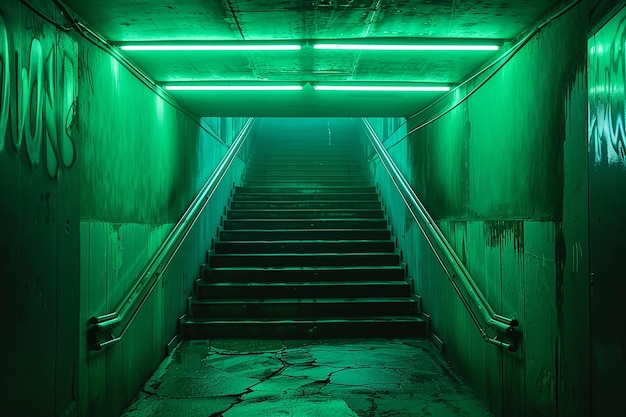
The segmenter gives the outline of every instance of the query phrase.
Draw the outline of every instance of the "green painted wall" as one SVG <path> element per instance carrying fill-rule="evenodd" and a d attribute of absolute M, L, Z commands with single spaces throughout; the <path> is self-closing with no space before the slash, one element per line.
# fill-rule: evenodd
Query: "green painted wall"
<path fill-rule="evenodd" d="M 72 105 L 77 93 L 77 44 L 72 38 L 48 25 L 16 0 L 0 2 L 0 278 L 2 286 L 0 293 L 0 316 L 2 320 L 2 352 L 0 401 L 3 414 L 15 416 L 75 415 L 78 407 L 76 373 L 78 364 L 79 258 L 79 214 L 78 205 L 79 173 L 76 167 L 75 138 L 66 131 L 72 124 Z M 57 17 L 53 7 L 42 9 L 51 16 Z"/>
<path fill-rule="evenodd" d="M 223 157 L 233 136 L 241 127 L 244 119 L 193 119 L 178 110 L 142 83 L 113 58 L 89 42 L 79 40 L 79 93 L 77 135 L 80 139 L 79 146 L 81 241 L 81 323 L 87 323 L 90 317 L 115 311 L 117 306 L 200 188 Z M 122 341 L 104 352 L 81 351 L 80 370 L 80 415 L 101 416 L 116 415 L 134 396 L 165 355 L 166 345 L 177 332 L 177 320 L 186 310 L 186 302 L 214 236 L 233 183 L 239 181 L 243 167 L 243 161 L 238 158 L 199 221 L 146 305 Z M 86 325 L 82 329 L 81 340 L 86 340 Z"/>
<path fill-rule="evenodd" d="M 3 352 L 8 359 L 1 365 L 2 385 L 0 400 L 4 414 L 14 416 L 117 416 L 164 357 L 167 344 L 176 333 L 178 317 L 186 310 L 186 301 L 213 238 L 233 183 L 240 180 L 244 162 L 238 158 L 156 288 L 120 343 L 103 352 L 89 352 L 86 335 L 89 317 L 113 310 L 217 164 L 246 120 L 239 118 L 193 118 L 179 110 L 145 86 L 113 58 L 77 34 L 57 29 L 16 0 L 0 3 L 0 166 L 2 282 Z M 51 1 L 33 1 L 39 9 L 56 21 L 64 21 Z"/>
<path fill-rule="evenodd" d="M 588 132 L 589 148 L 588 156 L 589 172 L 589 271 L 593 281 L 590 298 L 591 364 L 592 415 L 618 415 L 624 412 L 620 400 L 625 386 L 623 377 L 626 372 L 626 322 L 615 318 L 626 316 L 623 298 L 626 288 L 623 257 L 626 232 L 626 133 L 624 127 L 626 111 L 626 6 L 590 38 L 588 74 L 589 104 Z"/>
<path fill-rule="evenodd" d="M 232 182 L 238 182 L 244 163 L 238 160 L 159 285 L 121 343 L 102 353 L 88 352 L 86 332 L 89 317 L 112 310 L 226 150 L 241 125 L 242 119 L 216 118 L 201 120 L 188 117 L 142 84 L 106 53 L 78 36 L 55 29 L 16 0 L 0 2 L 0 167 L 2 279 L 3 354 L 1 402 L 8 415 L 117 415 L 159 363 L 172 336 L 226 202 Z M 586 416 L 596 409 L 587 393 L 591 391 L 590 335 L 589 258 L 593 258 L 605 275 L 619 270 L 619 238 L 604 247 L 602 229 L 593 227 L 595 247 L 590 247 L 588 193 L 589 158 L 587 142 L 587 39 L 615 2 L 584 2 L 545 29 L 469 99 L 441 119 L 403 139 L 405 132 L 422 123 L 416 116 L 402 127 L 397 119 L 374 120 L 397 163 L 435 217 L 496 311 L 521 319 L 523 336 L 519 352 L 512 354 L 486 344 L 479 337 L 406 209 L 375 159 L 371 163 L 412 278 L 435 333 L 443 339 L 445 353 L 498 416 Z M 605 185 L 594 189 L 593 213 L 605 213 L 607 190 L 623 190 L 623 169 L 600 158 L 594 179 Z M 610 222 L 621 220 L 622 193 L 613 193 L 618 204 L 608 212 Z M 60 20 L 55 7 L 43 0 L 36 2 L 48 15 Z M 593 139 L 603 150 L 618 143 L 598 134 Z M 624 71 L 603 60 L 596 69 L 609 68 L 619 75 Z M 614 254 L 607 262 L 600 254 Z"/>
<path fill-rule="evenodd" d="M 390 121 L 371 120 L 393 157 L 443 231 L 497 313 L 519 318 L 523 335 L 519 351 L 513 354 L 484 343 L 456 296 L 437 261 L 376 158 L 371 163 L 417 293 L 422 296 L 424 312 L 431 317 L 431 330 L 444 341 L 444 352 L 497 416 L 591 416 L 589 344 L 589 256 L 593 251 L 602 252 L 602 246 L 590 250 L 588 243 L 587 136 L 587 38 L 616 2 L 594 7 L 585 1 L 543 29 L 493 77 L 480 86 L 481 78 L 450 96 L 447 104 L 454 104 L 475 87 L 477 91 L 443 117 L 407 135 L 426 121 L 427 115 L 411 118 L 395 134 L 383 126 Z M 619 187 L 617 180 L 609 183 Z"/>

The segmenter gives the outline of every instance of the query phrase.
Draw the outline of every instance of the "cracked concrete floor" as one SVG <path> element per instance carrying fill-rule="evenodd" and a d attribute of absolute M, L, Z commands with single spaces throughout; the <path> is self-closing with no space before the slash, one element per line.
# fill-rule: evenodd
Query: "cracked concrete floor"
<path fill-rule="evenodd" d="M 487 417 L 492 416 L 428 340 L 370 340 L 298 341 L 230 340 L 191 341 L 183 342 L 162 364 L 125 412 L 122 417 L 175 416 L 229 417 L 248 416 L 390 416 Z"/>

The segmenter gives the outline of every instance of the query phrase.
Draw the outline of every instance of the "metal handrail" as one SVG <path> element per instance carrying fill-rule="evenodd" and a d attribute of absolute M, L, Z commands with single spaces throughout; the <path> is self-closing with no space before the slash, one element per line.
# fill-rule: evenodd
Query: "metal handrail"
<path fill-rule="evenodd" d="M 90 318 L 91 327 L 89 331 L 89 345 L 92 350 L 101 350 L 120 341 L 158 283 L 195 223 L 198 219 L 233 162 L 246 139 L 254 122 L 254 118 L 249 118 L 246 122 L 228 150 L 216 168 L 156 252 L 142 271 L 130 289 L 114 311 Z M 110 331 L 118 326 L 122 326 L 118 336 L 114 336 Z M 101 332 L 108 332 L 102 337 L 98 337 Z"/>
<path fill-rule="evenodd" d="M 516 327 L 520 324 L 517 320 L 496 314 L 476 284 L 439 227 L 424 206 L 394 162 L 370 123 L 366 118 L 362 118 L 362 126 L 387 173 L 400 194 L 433 252 L 449 279 L 453 287 L 485 341 L 502 347 L 510 351 L 516 351 L 518 338 Z M 489 336 L 482 323 L 510 338 L 511 344 L 494 337 Z"/>

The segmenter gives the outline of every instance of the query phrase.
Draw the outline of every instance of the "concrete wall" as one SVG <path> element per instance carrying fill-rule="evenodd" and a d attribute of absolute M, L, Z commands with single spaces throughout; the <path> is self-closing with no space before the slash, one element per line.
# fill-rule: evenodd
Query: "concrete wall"
<path fill-rule="evenodd" d="M 616 3 L 593 8 L 585 1 L 542 30 L 498 72 L 472 95 L 440 119 L 404 137 L 402 130 L 386 140 L 386 146 L 467 267 L 496 312 L 520 319 L 522 335 L 520 350 L 513 354 L 484 343 L 455 294 L 416 225 L 377 160 L 373 159 L 373 168 L 417 292 L 423 297 L 423 311 L 431 316 L 432 331 L 444 341 L 444 352 L 497 416 L 591 416 L 589 345 L 589 250 L 587 228 L 587 37 Z M 450 103 L 456 103 L 482 79 L 449 96 Z M 409 132 L 424 122 L 424 117 L 410 118 L 404 130 Z M 613 223 L 623 224 L 622 218 L 612 214 Z M 383 132 L 383 122 L 375 122 L 379 132 Z M 616 179 L 607 183 L 614 185 L 622 184 Z"/>
<path fill-rule="evenodd" d="M 79 41 L 79 96 L 77 133 L 80 138 L 79 147 L 81 242 L 81 323 L 85 325 L 90 317 L 113 311 L 192 199 L 223 157 L 235 131 L 240 129 L 243 119 L 219 119 L 193 120 L 178 111 L 125 70 L 116 60 L 88 42 Z M 125 406 L 164 357 L 166 345 L 177 332 L 177 320 L 186 310 L 186 302 L 219 222 L 234 182 L 239 181 L 243 167 L 242 159 L 238 159 L 207 207 L 206 213 L 197 224 L 155 291 L 121 342 L 103 352 L 83 352 L 80 363 L 81 415 L 100 416 L 115 415 Z M 223 133 L 224 141 L 216 140 L 216 131 Z"/>
<path fill-rule="evenodd" d="M 594 278 L 590 296 L 591 364 L 592 415 L 617 415 L 625 413 L 620 399 L 625 389 L 624 376 L 626 372 L 626 321 L 617 318 L 626 316 L 623 297 L 626 292 L 626 277 L 623 259 L 624 238 L 626 234 L 626 149 L 625 111 L 626 102 L 626 7 L 589 39 L 589 71 L 588 75 L 589 105 L 588 131 L 589 145 L 588 163 L 589 167 L 589 272 Z"/>
<path fill-rule="evenodd" d="M 1 348 L 4 359 L 0 365 L 1 384 L 0 397 L 3 414 L 15 416 L 47 416 L 73 414 L 77 409 L 76 383 L 79 324 L 79 238 L 80 224 L 78 196 L 80 174 L 77 167 L 76 138 L 66 132 L 73 120 L 72 106 L 77 93 L 77 44 L 71 37 L 56 30 L 16 1 L 0 1 L 0 278 L 2 285 L 0 300 L 0 315 L 2 322 Z M 54 9 L 45 10 L 55 17 Z"/>
<path fill-rule="evenodd" d="M 185 303 L 216 231 L 233 183 L 239 181 L 244 163 L 238 158 L 202 216 L 122 341 L 104 352 L 89 352 L 87 342 L 88 321 L 91 316 L 112 312 L 224 154 L 245 120 L 238 118 L 192 118 L 178 110 L 139 81 L 109 55 L 75 33 L 57 29 L 16 0 L 0 3 L 0 166 L 2 282 L 3 352 L 1 401 L 4 412 L 14 416 L 68 415 L 95 416 L 118 415 L 165 356 L 166 345 L 177 332 L 177 318 L 187 309 Z M 41 0 L 35 6 L 56 21 L 64 21 L 52 4 Z"/>

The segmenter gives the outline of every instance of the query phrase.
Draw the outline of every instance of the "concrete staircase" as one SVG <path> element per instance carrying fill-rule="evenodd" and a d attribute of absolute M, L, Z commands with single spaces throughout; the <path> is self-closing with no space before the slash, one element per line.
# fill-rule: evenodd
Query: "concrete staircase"
<path fill-rule="evenodd" d="M 285 338 L 369 337 L 424 336 L 425 324 L 418 316 L 417 302 L 410 298 L 410 288 L 376 190 L 369 177 L 360 146 L 356 139 L 338 138 L 333 141 L 323 135 L 299 141 L 297 137 L 281 138 L 257 138 L 247 167 L 243 185 L 236 188 L 201 279 L 197 283 L 195 296 L 190 299 L 189 313 L 184 323 L 185 338 L 202 339 L 224 337 Z"/>

